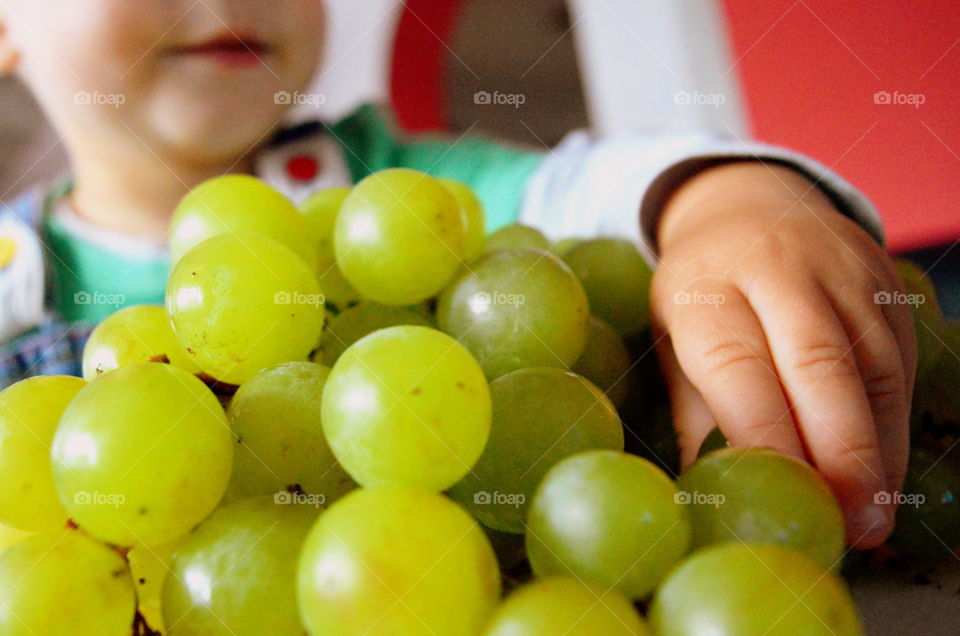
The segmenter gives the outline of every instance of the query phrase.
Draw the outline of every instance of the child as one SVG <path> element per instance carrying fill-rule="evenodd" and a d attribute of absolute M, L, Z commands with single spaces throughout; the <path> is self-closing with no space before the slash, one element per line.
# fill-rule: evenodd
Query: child
<path fill-rule="evenodd" d="M 185 192 L 207 178 L 230 172 L 256 173 L 297 200 L 319 188 L 355 182 L 372 171 L 400 165 L 466 181 L 478 191 L 494 227 L 515 221 L 536 225 L 550 235 L 620 234 L 635 238 L 657 269 L 650 300 L 655 329 L 670 336 L 658 341 L 685 460 L 689 463 L 707 432 L 717 425 L 735 446 L 763 445 L 811 461 L 829 482 L 844 508 L 850 544 L 865 548 L 880 544 L 892 528 L 894 508 L 875 496 L 901 488 L 906 465 L 908 413 L 916 355 L 909 309 L 874 303 L 875 293 L 900 290 L 900 283 L 882 246 L 883 232 L 871 203 L 828 168 L 794 153 L 757 144 L 736 144 L 704 136 L 634 135 L 599 142 L 577 132 L 548 155 L 506 148 L 473 138 L 446 141 L 398 139 L 381 111 L 369 106 L 330 126 L 276 134 L 289 100 L 277 97 L 304 90 L 317 68 L 324 37 L 323 1 L 307 0 L 136 3 L 122 0 L 0 0 L 0 70 L 18 73 L 30 87 L 63 138 L 71 159 L 71 177 L 26 195 L 0 215 L 0 237 L 6 237 L 0 282 L 0 366 L 4 384 L 35 373 L 77 372 L 77 357 L 91 324 L 122 304 L 161 303 L 168 266 L 163 237 L 171 212 Z M 708 293 L 724 303 L 674 302 Z"/>

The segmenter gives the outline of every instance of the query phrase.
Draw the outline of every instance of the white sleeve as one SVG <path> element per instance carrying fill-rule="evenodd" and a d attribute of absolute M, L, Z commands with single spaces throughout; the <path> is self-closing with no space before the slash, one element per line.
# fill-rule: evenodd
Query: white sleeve
<path fill-rule="evenodd" d="M 585 132 L 579 131 L 569 135 L 550 155 L 532 176 L 525 191 L 518 222 L 540 228 L 550 239 L 604 235 L 623 236 L 636 240 L 647 261 L 655 266 L 657 258 L 655 232 L 660 212 L 668 196 L 690 176 L 712 165 L 733 159 L 749 159 L 786 165 L 807 176 L 824 191 L 841 212 L 857 222 L 881 244 L 885 241 L 882 223 L 874 207 L 866 197 L 829 168 L 796 152 L 760 143 L 739 143 L 707 134 L 624 135 L 597 141 Z"/>

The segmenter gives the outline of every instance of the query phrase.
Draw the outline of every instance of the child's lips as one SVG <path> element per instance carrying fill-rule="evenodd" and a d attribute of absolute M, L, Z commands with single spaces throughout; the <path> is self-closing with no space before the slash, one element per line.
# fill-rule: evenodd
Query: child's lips
<path fill-rule="evenodd" d="M 183 58 L 204 59 L 223 66 L 238 68 L 254 66 L 262 62 L 263 58 L 271 53 L 270 47 L 265 43 L 255 38 L 230 34 L 226 36 L 221 36 L 201 43 L 175 47 L 168 51 L 173 56 Z"/>

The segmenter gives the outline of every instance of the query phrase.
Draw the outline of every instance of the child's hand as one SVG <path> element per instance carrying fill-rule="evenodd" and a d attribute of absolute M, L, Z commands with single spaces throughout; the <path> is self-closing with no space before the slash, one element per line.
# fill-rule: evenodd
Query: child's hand
<path fill-rule="evenodd" d="M 660 264 L 652 287 L 653 326 L 670 337 L 660 339 L 659 352 L 669 385 L 684 461 L 692 461 L 704 436 L 717 424 L 733 446 L 766 446 L 810 461 L 831 485 L 845 512 L 849 542 L 864 549 L 881 543 L 893 527 L 894 506 L 874 504 L 876 493 L 898 491 L 903 484 L 908 450 L 908 420 L 917 357 L 910 306 L 877 303 L 875 294 L 903 290 L 888 255 L 867 233 L 839 212 L 813 183 L 790 169 L 756 163 L 733 163 L 713 168 L 691 179 L 669 201 L 659 229 Z"/>

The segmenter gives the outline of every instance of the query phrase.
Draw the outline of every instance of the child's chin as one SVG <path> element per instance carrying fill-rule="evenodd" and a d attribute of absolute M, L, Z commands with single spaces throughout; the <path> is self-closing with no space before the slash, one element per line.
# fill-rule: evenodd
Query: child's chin
<path fill-rule="evenodd" d="M 279 115 L 267 116 L 255 113 L 242 113 L 234 109 L 226 109 L 217 113 L 205 114 L 198 112 L 178 114 L 172 113 L 154 117 L 152 122 L 153 136 L 171 152 L 182 158 L 200 161 L 219 161 L 237 158 L 251 150 L 253 146 L 267 138 L 270 130 L 278 119 Z"/>

